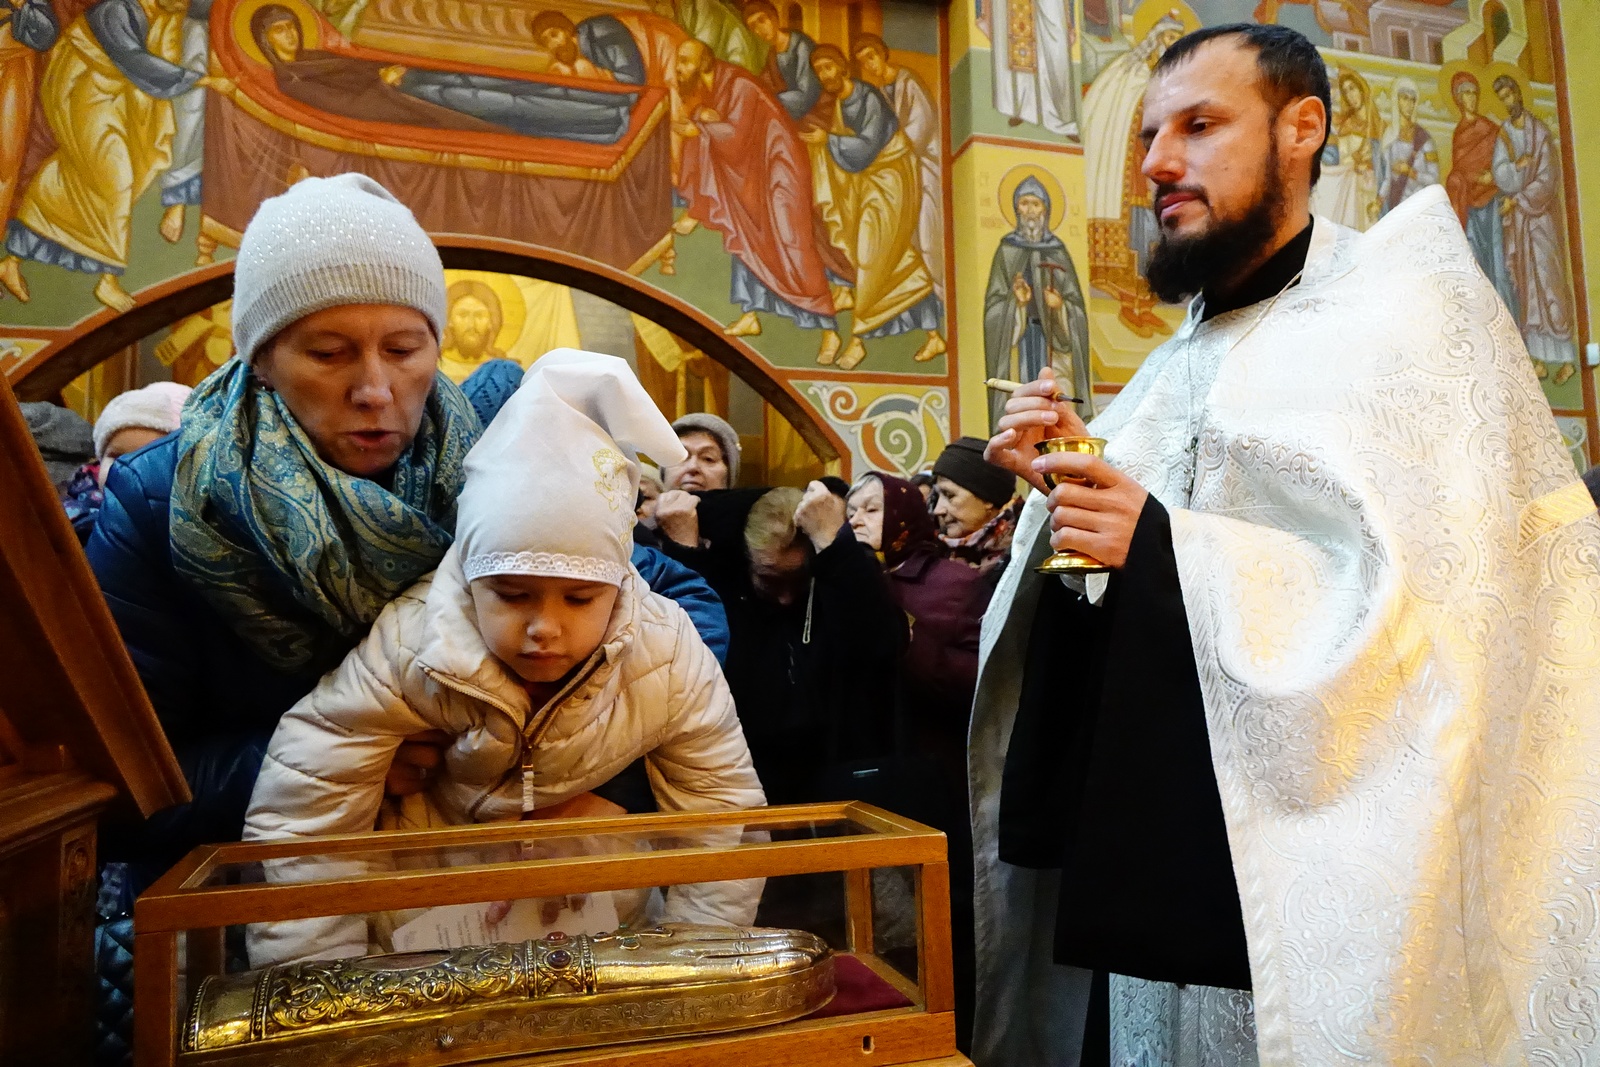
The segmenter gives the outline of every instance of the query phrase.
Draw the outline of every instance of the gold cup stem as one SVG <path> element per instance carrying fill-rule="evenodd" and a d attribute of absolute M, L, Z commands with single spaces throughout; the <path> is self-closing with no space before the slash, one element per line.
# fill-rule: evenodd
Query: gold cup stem
<path fill-rule="evenodd" d="M 1070 551 L 1057 551 L 1035 568 L 1039 574 L 1082 575 L 1108 572 L 1110 567 L 1086 553 Z M 1103 456 L 1105 439 L 1081 436 L 1065 436 L 1046 439 L 1037 444 L 1036 448 L 1041 455 L 1067 452 Z M 1078 484 L 1089 484 L 1086 479 L 1073 478 L 1063 479 L 1046 473 L 1045 481 L 1052 489 L 1063 480 L 1069 480 Z"/>

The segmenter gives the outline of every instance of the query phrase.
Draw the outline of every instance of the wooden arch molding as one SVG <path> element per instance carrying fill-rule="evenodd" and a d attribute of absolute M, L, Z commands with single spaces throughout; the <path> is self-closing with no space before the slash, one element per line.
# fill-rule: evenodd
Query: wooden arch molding
<path fill-rule="evenodd" d="M 846 448 L 838 437 L 787 383 L 774 376 L 747 345 L 724 335 L 720 324 L 688 303 L 652 287 L 624 271 L 557 250 L 501 239 L 435 234 L 434 239 L 446 269 L 478 270 L 527 276 L 585 291 L 658 323 L 727 368 L 746 383 L 791 424 L 828 469 L 836 469 Z M 119 315 L 107 308 L 86 320 L 68 338 L 52 343 L 13 367 L 7 375 L 19 400 L 52 399 L 75 378 L 159 329 L 231 297 L 233 288 L 232 263 L 217 263 L 139 292 L 134 309 Z"/>

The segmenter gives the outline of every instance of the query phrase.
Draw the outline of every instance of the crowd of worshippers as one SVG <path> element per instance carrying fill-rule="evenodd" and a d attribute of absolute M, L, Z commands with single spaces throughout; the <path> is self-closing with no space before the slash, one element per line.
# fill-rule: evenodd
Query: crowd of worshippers
<path fill-rule="evenodd" d="M 710 413 L 666 421 L 620 358 L 559 349 L 524 369 L 506 359 L 487 364 L 459 388 L 437 370 L 446 291 L 438 253 L 407 209 L 370 178 L 306 179 L 260 207 L 238 250 L 233 316 L 236 355 L 192 391 L 167 382 L 118 395 L 93 427 L 55 404 L 28 405 L 27 415 L 136 668 L 189 783 L 194 801 L 102 833 L 116 891 L 101 895 L 106 920 L 185 852 L 202 843 L 486 821 L 862 799 L 923 819 L 950 833 L 962 995 L 971 1003 L 971 872 L 964 758 L 982 615 L 1006 561 L 1020 504 L 1013 475 L 983 460 L 984 441 L 961 437 L 912 481 L 877 472 L 772 488 L 741 485 L 739 435 Z M 382 949 L 350 929 L 289 924 L 251 935 L 251 964 Z M 750 923 L 757 901 L 679 897 L 682 916 Z"/>

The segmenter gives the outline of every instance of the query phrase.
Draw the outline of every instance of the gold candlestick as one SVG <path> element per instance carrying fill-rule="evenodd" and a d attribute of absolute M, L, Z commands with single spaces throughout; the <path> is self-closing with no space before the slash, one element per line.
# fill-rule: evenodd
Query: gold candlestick
<path fill-rule="evenodd" d="M 1074 551 L 1056 551 L 1036 568 L 1037 573 L 1063 575 L 1084 575 L 1109 571 L 1110 567 L 1089 555 Z M 1035 446 L 1041 455 L 1065 452 L 1071 452 L 1102 456 L 1105 443 L 1104 439 L 1092 437 L 1068 436 L 1045 439 Z M 1093 485 L 1087 479 L 1075 477 L 1061 477 L 1045 474 L 1045 481 L 1052 489 L 1062 481 L 1085 485 Z"/>

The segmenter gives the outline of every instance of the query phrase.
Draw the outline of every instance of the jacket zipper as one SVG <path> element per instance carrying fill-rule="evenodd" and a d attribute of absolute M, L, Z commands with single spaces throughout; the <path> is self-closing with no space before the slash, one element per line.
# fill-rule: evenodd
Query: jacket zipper
<path fill-rule="evenodd" d="M 597 649 L 584 669 L 536 713 L 532 713 L 524 729 L 520 766 L 522 774 L 522 812 L 524 816 L 535 810 L 533 795 L 538 772 L 532 769 L 538 742 L 553 719 L 555 709 L 567 698 L 592 677 L 604 658 L 604 646 Z M 516 718 L 515 710 L 484 690 L 425 665 L 420 665 L 425 674 L 437 682 L 462 694 L 479 699 L 505 713 L 514 722 Z M 511 772 L 507 771 L 496 784 L 480 796 L 469 808 L 468 816 L 475 821 L 480 806 L 501 787 Z"/>
<path fill-rule="evenodd" d="M 485 690 L 462 681 L 424 664 L 419 664 L 424 673 L 434 681 L 463 695 L 477 699 L 501 711 L 515 723 L 517 717 L 514 709 Z M 508 770 L 496 783 L 474 800 L 467 810 L 468 818 L 477 822 L 477 813 L 483 803 L 503 785 L 510 773 Z"/>

